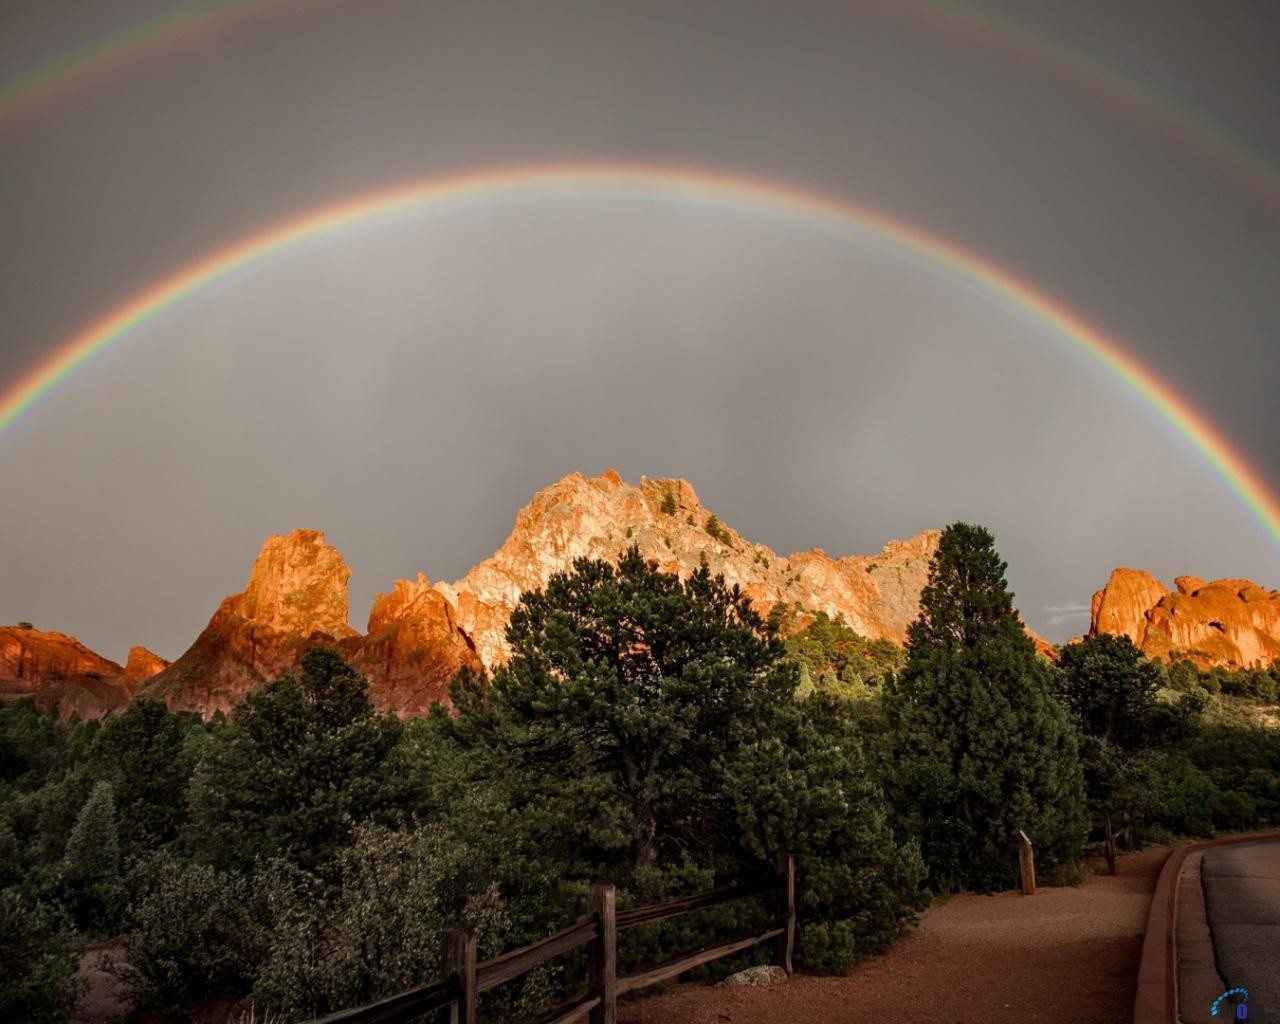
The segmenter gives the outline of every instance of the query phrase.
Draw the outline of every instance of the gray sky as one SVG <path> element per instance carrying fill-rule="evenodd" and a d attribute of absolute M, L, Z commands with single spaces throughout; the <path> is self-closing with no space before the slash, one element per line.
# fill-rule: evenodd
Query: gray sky
<path fill-rule="evenodd" d="M 1080 608 L 1116 563 L 1280 585 L 1280 556 L 1261 528 L 1187 443 L 1113 378 L 1007 302 L 886 246 L 735 210 L 594 199 L 481 207 L 343 234 L 232 277 L 151 321 L 70 378 L 1 438 L 0 620 L 68 630 L 112 658 L 139 642 L 175 658 L 225 595 L 239 589 L 263 537 L 301 525 L 323 529 L 352 564 L 352 623 L 362 628 L 373 593 L 416 571 L 451 580 L 494 550 L 533 491 L 570 471 L 686 476 L 726 522 L 775 548 L 871 553 L 888 540 L 965 517 L 994 529 L 1026 618 L 1052 639 L 1081 630 Z M 1014 270 L 1116 337 L 1186 397 L 1279 487 L 1280 209 L 1154 121 L 1025 58 L 876 6 L 841 2 L 508 4 L 317 0 L 137 63 L 0 130 L 0 382 L 12 381 L 82 325 L 164 274 L 259 227 L 330 200 L 414 177 L 537 161 L 638 160 L 710 167 L 847 198 L 900 217 Z M 1267 1 L 972 5 L 1109 65 L 1280 164 L 1280 9 Z M 165 4 L 29 1 L 0 5 L 0 83 Z"/>

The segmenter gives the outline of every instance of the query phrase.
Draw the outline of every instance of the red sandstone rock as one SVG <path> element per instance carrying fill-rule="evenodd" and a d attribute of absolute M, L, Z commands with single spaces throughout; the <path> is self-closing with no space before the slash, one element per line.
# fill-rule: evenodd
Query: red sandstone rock
<path fill-rule="evenodd" d="M 502 631 L 522 592 L 543 587 L 553 573 L 568 569 L 576 557 L 614 559 L 632 543 L 664 570 L 688 577 L 704 557 L 714 572 L 741 586 L 763 615 L 779 601 L 841 617 L 854 629 L 869 637 L 904 643 L 908 624 L 917 616 L 919 599 L 940 534 L 930 530 L 906 541 L 892 541 L 876 556 L 831 557 L 818 549 L 781 557 L 765 545 L 750 543 L 723 522 L 717 538 L 706 531 L 711 512 L 702 505 L 688 481 L 642 478 L 639 488 L 624 483 L 614 469 L 591 479 L 574 472 L 539 493 L 517 515 L 514 530 L 496 554 L 452 585 L 438 584 L 487 668 L 501 663 L 510 655 Z M 674 504 L 674 515 L 662 511 Z"/>
<path fill-rule="evenodd" d="M 1267 666 L 1280 658 L 1280 592 L 1268 591 L 1247 580 L 1227 579 L 1207 583 L 1197 577 L 1181 576 L 1175 582 L 1177 589 L 1171 592 L 1147 573 L 1128 569 L 1116 569 L 1107 585 L 1094 596 L 1090 634 L 1109 633 L 1128 635 L 1149 657 L 1167 659 L 1188 657 L 1203 668 Z"/>
<path fill-rule="evenodd" d="M 140 646 L 130 648 L 124 672 L 125 678 L 131 683 L 136 684 L 144 681 L 159 673 L 169 666 L 169 662 L 145 648 Z"/>
<path fill-rule="evenodd" d="M 125 679 L 121 666 L 91 651 L 73 637 L 57 632 L 11 627 L 0 627 L 0 703 L 7 704 L 31 696 L 40 710 L 58 709 L 64 716 L 75 713 L 84 718 L 96 718 L 126 703 L 133 690 L 131 681 Z"/>
<path fill-rule="evenodd" d="M 390 594 L 378 594 L 371 611 L 367 636 L 343 642 L 343 649 L 349 653 L 352 665 L 369 679 L 371 696 L 378 711 L 389 709 L 403 715 L 424 715 L 436 701 L 448 702 L 448 684 L 461 666 L 481 669 L 480 660 L 465 634 L 458 627 L 454 611 L 442 594 L 431 588 L 429 581 L 420 575 L 416 581 L 399 580 Z"/>
<path fill-rule="evenodd" d="M 644 479 L 634 488 L 611 469 L 595 479 L 573 473 L 540 492 L 517 516 L 514 530 L 496 553 L 454 584 L 402 580 L 375 601 L 364 637 L 348 625 L 348 566 L 317 531 L 299 530 L 267 540 L 255 562 L 243 593 L 226 598 L 191 648 L 171 665 L 139 647 L 130 652 L 128 669 L 109 668 L 125 687 L 163 699 L 176 709 L 227 710 L 244 694 L 294 667 L 305 649 L 318 643 L 336 646 L 368 680 L 375 707 L 403 714 L 423 714 L 434 701 L 447 699 L 448 682 L 461 666 L 492 669 L 510 656 L 503 631 L 523 591 L 542 588 L 553 573 L 567 570 L 578 556 L 614 560 L 632 544 L 664 570 L 686 577 L 703 562 L 742 588 L 763 615 L 779 602 L 842 619 L 863 635 L 902 643 L 918 611 L 919 599 L 941 534 L 929 530 L 905 541 L 890 541 L 877 556 L 832 557 L 817 549 L 781 557 L 766 546 L 747 541 L 726 524 L 716 525 L 689 483 L 676 479 Z M 1051 653 L 1051 647 L 1032 634 L 1041 653 Z"/>
<path fill-rule="evenodd" d="M 306 648 L 317 643 L 334 644 L 357 635 L 348 622 L 347 582 L 351 573 L 337 550 L 326 543 L 322 532 L 298 529 L 288 535 L 269 538 L 255 561 L 245 591 L 225 599 L 195 643 L 178 660 L 153 677 L 139 691 L 160 698 L 176 709 L 196 709 L 206 713 L 228 709 L 245 693 L 291 669 Z"/>
<path fill-rule="evenodd" d="M 1128 636 L 1136 645 L 1141 646 L 1147 623 L 1144 614 L 1167 594 L 1167 588 L 1147 572 L 1125 568 L 1116 568 L 1105 588 L 1096 592 L 1092 600 L 1091 633 L 1106 633 Z"/>

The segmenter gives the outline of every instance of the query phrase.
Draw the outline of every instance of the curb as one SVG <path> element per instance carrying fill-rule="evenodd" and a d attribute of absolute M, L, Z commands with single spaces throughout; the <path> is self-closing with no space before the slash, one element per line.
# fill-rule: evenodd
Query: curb
<path fill-rule="evenodd" d="M 1185 860 L 1192 851 L 1251 842 L 1280 840 L 1280 830 L 1186 844 L 1172 851 L 1161 870 L 1152 898 L 1143 945 L 1134 1004 L 1133 1024 L 1178 1024 L 1177 993 L 1176 924 L 1178 883 Z"/>

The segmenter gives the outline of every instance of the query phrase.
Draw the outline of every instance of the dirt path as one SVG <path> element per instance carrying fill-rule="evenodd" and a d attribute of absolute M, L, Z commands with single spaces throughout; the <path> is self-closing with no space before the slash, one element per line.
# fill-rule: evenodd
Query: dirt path
<path fill-rule="evenodd" d="M 1026 898 L 1011 893 L 988 897 L 963 895 L 935 905 L 924 915 L 917 931 L 897 943 L 887 955 L 865 962 L 844 978 L 797 977 L 768 989 L 718 989 L 700 985 L 677 985 L 668 993 L 620 1008 L 620 1024 L 857 1024 L 864 1022 L 971 1024 L 1087 1024 L 1130 1021 L 1143 933 L 1152 889 L 1168 848 L 1154 847 L 1120 859 L 1118 877 L 1091 875 L 1080 888 L 1041 889 L 1037 896 Z"/>

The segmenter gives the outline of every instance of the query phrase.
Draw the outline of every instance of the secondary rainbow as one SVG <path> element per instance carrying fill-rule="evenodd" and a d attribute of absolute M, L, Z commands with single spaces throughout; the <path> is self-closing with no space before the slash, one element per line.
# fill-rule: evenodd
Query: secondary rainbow
<path fill-rule="evenodd" d="M 933 32 L 994 51 L 1055 76 L 1150 125 L 1258 196 L 1271 210 L 1280 209 L 1280 168 L 1263 154 L 1221 130 L 1194 111 L 1083 52 L 1068 47 L 1009 18 L 1001 18 L 956 0 L 859 0 L 864 9 L 873 9 L 892 19 L 913 23 Z M 287 14 L 316 8 L 323 0 L 195 0 L 160 15 L 136 21 L 68 52 L 0 86 L 0 129 L 21 119 L 26 113 L 84 91 L 89 85 L 115 70 L 144 62 L 148 58 L 172 53 L 185 43 L 210 37 L 235 25 L 264 20 L 266 15 Z M 348 0 L 325 0 L 336 5 Z"/>
<path fill-rule="evenodd" d="M 845 200 L 776 183 L 705 170 L 660 165 L 575 163 L 515 167 L 416 180 L 329 203 L 268 227 L 200 259 L 144 289 L 59 345 L 53 354 L 0 395 L 0 435 L 62 379 L 121 337 L 198 290 L 271 256 L 349 226 L 422 215 L 477 203 L 618 198 L 690 203 L 781 216 L 894 243 L 898 249 L 928 257 L 935 264 L 981 286 L 1040 321 L 1113 372 L 1180 433 L 1252 512 L 1274 543 L 1280 546 L 1280 501 L 1257 472 L 1200 413 L 1102 331 L 1030 283 L 970 250 L 884 213 Z"/>
<path fill-rule="evenodd" d="M 16 122 L 25 115 L 85 89 L 104 76 L 155 55 L 172 52 L 185 44 L 209 37 L 237 23 L 298 6 L 307 0 L 198 0 L 152 17 L 141 19 L 91 41 L 0 85 L 0 127 Z"/>

